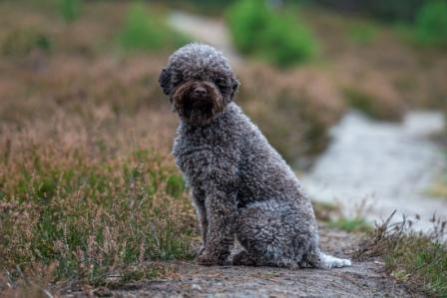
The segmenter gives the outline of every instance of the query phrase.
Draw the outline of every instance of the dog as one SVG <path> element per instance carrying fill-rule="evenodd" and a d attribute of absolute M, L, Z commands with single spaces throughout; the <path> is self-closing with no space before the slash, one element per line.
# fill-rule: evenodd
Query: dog
<path fill-rule="evenodd" d="M 177 165 L 183 174 L 187 185 L 191 188 L 193 202 L 199 218 L 202 233 L 203 245 L 197 258 L 197 262 L 202 265 L 222 265 L 230 263 L 234 265 L 287 267 L 292 269 L 305 267 L 328 268 L 351 266 L 351 261 L 330 256 L 320 251 L 318 228 L 311 202 L 305 195 L 294 173 L 277 151 L 272 147 L 258 128 L 250 120 L 233 100 L 240 85 L 228 61 L 221 52 L 208 45 L 193 43 L 180 48 L 170 56 L 167 66 L 161 71 L 159 82 L 163 91 L 170 99 L 173 109 L 179 116 L 180 122 L 173 150 Z M 244 249 L 228 260 L 236 238 Z"/>

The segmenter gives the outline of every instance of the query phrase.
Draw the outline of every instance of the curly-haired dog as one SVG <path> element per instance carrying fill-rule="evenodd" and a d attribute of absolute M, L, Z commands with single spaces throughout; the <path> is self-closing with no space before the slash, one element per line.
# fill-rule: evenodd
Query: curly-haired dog
<path fill-rule="evenodd" d="M 245 249 L 232 259 L 234 265 L 263 265 L 296 268 L 306 266 L 322 268 L 351 266 L 350 260 L 336 258 L 320 252 L 318 231 L 313 209 L 309 200 L 304 194 L 293 172 L 279 154 L 272 147 L 260 131 L 233 101 L 239 84 L 226 58 L 219 52 L 210 46 L 201 44 L 190 44 L 178 50 L 170 57 L 167 67 L 162 70 L 159 81 L 164 93 L 169 96 L 175 111 L 179 114 L 181 121 L 177 134 L 173 151 L 176 161 L 193 193 L 193 201 L 199 217 L 202 230 L 203 246 L 198 258 L 199 263 L 205 265 L 224 264 L 229 255 L 235 236 Z"/>

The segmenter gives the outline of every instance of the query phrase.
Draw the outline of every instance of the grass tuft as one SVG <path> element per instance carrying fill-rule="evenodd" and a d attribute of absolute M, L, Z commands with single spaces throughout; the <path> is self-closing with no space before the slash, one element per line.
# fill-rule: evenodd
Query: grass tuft
<path fill-rule="evenodd" d="M 363 233 L 372 231 L 372 226 L 363 219 L 361 218 L 348 219 L 346 218 L 340 218 L 340 219 L 329 222 L 328 227 L 333 228 L 345 231 L 350 233 L 354 233 L 358 232 Z"/>
<path fill-rule="evenodd" d="M 445 242 L 447 221 L 439 219 L 434 216 L 432 220 L 433 224 L 433 229 L 431 233 L 425 234 L 411 230 L 413 222 L 405 218 L 400 222 L 391 225 L 391 220 L 396 212 L 394 212 L 383 224 L 377 226 L 376 228 L 362 245 L 356 255 L 357 258 L 374 257 L 379 256 L 384 258 L 386 269 L 391 276 L 417 290 L 422 290 L 431 295 L 442 297 L 447 297 L 447 246 Z"/>

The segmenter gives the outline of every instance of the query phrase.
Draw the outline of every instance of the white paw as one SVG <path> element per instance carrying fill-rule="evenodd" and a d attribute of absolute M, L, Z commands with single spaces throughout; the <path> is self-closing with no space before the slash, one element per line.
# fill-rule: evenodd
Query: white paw
<path fill-rule="evenodd" d="M 348 267 L 353 265 L 349 259 L 343 259 L 334 257 L 329 255 L 323 254 L 321 254 L 320 258 L 322 267 L 329 269 L 331 268 L 335 268 Z"/>

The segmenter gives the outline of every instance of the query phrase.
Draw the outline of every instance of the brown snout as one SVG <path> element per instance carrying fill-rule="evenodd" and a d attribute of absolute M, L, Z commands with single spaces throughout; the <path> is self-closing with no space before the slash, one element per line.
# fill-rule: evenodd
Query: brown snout
<path fill-rule="evenodd" d="M 198 86 L 194 88 L 191 93 L 191 96 L 197 98 L 204 98 L 208 96 L 208 91 L 205 87 L 201 86 Z"/>
<path fill-rule="evenodd" d="M 223 110 L 223 97 L 215 85 L 209 82 L 203 82 L 191 81 L 179 86 L 174 93 L 172 98 L 175 111 L 177 111 L 182 118 L 190 123 L 203 124 L 209 123 L 215 116 Z"/>

